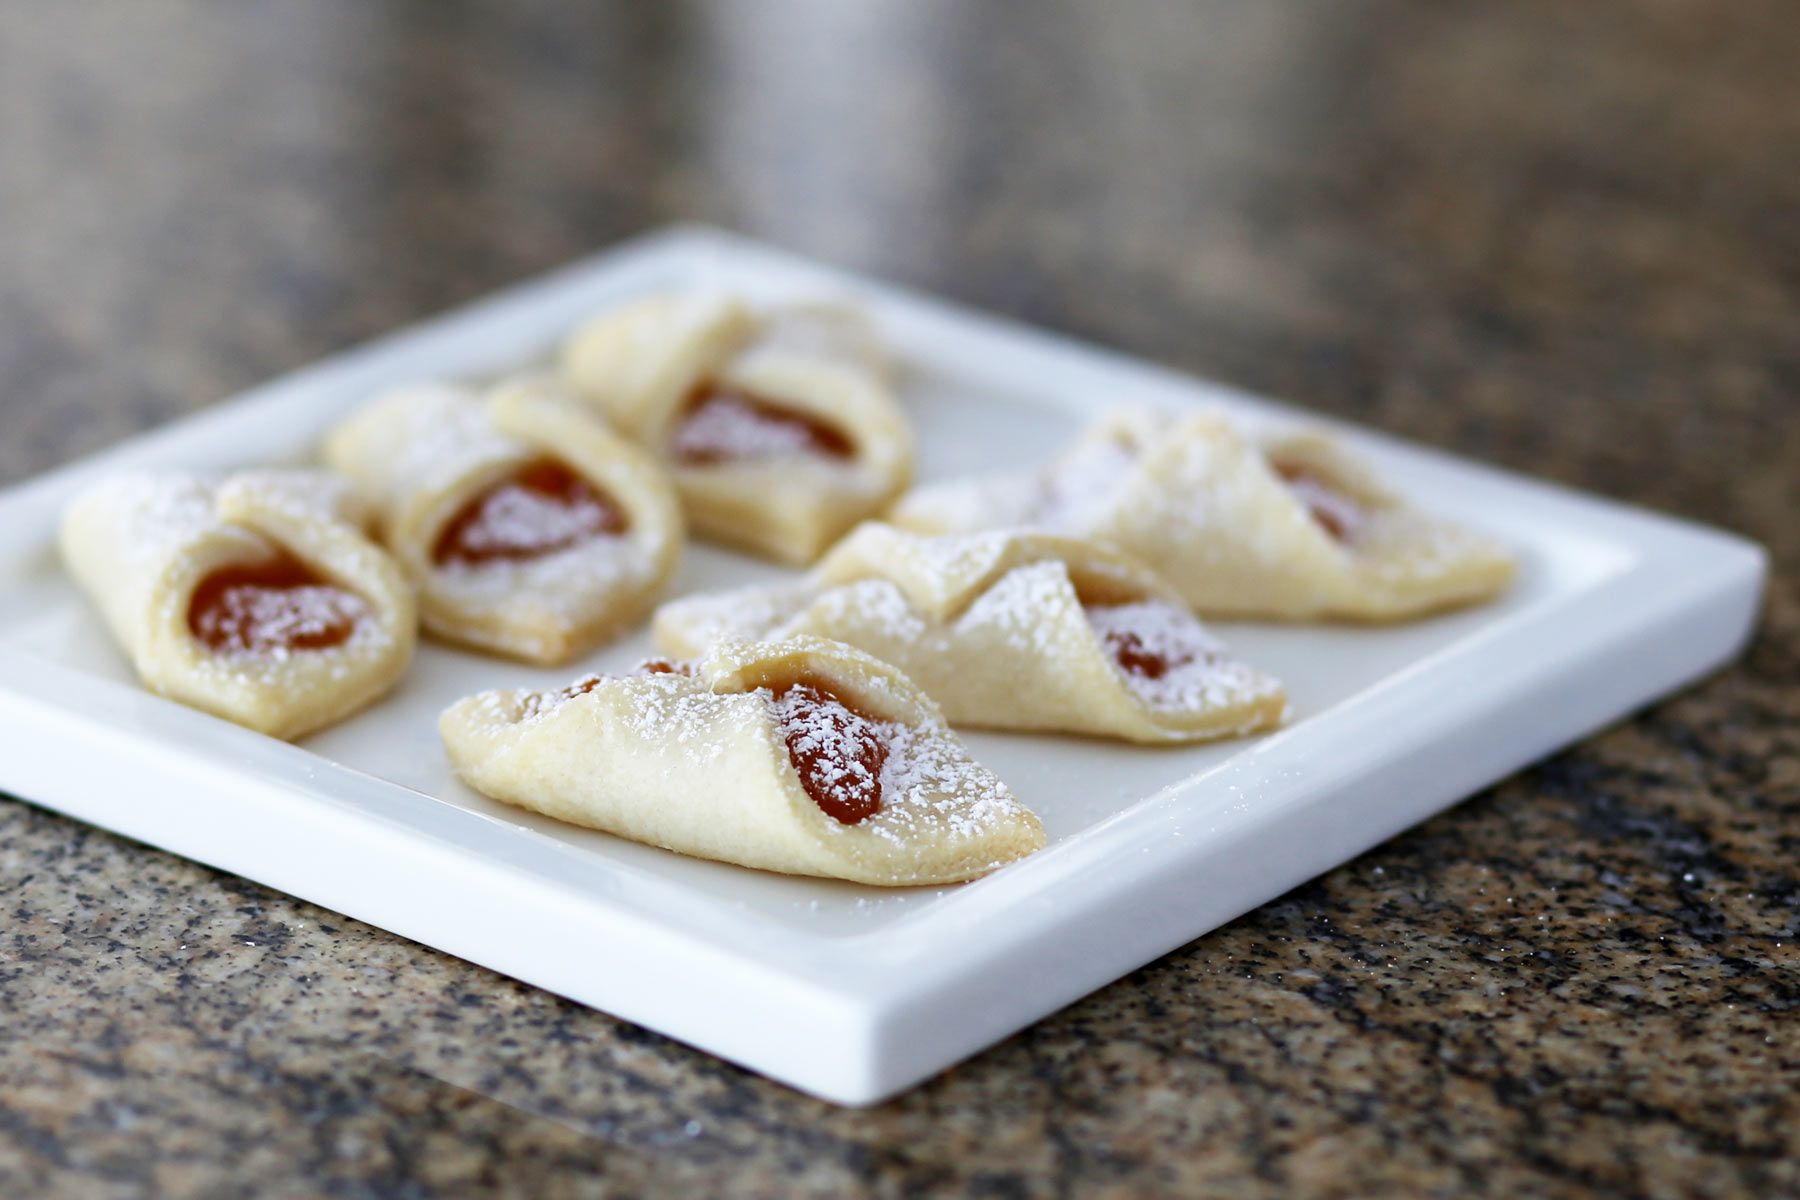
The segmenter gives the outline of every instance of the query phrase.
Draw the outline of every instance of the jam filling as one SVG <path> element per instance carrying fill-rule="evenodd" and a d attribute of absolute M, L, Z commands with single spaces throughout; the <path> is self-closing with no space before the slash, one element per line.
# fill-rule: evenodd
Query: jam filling
<path fill-rule="evenodd" d="M 283 553 L 268 562 L 222 567 L 205 577 L 191 595 L 187 618 L 191 633 L 210 650 L 221 653 L 281 653 L 335 648 L 348 640 L 369 608 L 357 594 L 332 584 L 291 554 Z"/>
<path fill-rule="evenodd" d="M 840 430 L 828 424 L 745 391 L 712 383 L 702 383 L 688 395 L 683 415 L 669 446 L 676 463 L 687 466 L 709 466 L 725 462 L 802 455 L 844 460 L 853 456 L 854 445 Z"/>
<path fill-rule="evenodd" d="M 447 522 L 434 545 L 433 560 L 439 565 L 483 566 L 498 561 L 524 561 L 555 553 L 595 537 L 622 535 L 628 526 L 624 512 L 608 497 L 559 461 L 546 458 L 531 462 L 509 478 L 474 496 Z"/>
<path fill-rule="evenodd" d="M 816 684 L 800 682 L 775 692 L 772 704 L 792 762 L 808 795 L 827 815 L 845 825 L 855 825 L 882 809 L 881 773 L 890 752 L 876 720 L 860 712 Z"/>
<path fill-rule="evenodd" d="M 1145 603 L 1107 605 L 1091 604 L 1085 606 L 1089 620 L 1104 645 L 1124 672 L 1149 680 L 1157 680 L 1204 657 L 1206 647 L 1183 643 L 1175 626 L 1167 621 L 1149 622 L 1141 619 Z"/>
<path fill-rule="evenodd" d="M 574 699 L 592 691 L 609 677 L 599 674 L 593 674 L 575 681 L 565 686 L 555 693 L 555 697 L 558 702 Z"/>
<path fill-rule="evenodd" d="M 1275 470 L 1294 494 L 1308 509 L 1311 516 L 1333 539 L 1341 542 L 1349 540 L 1361 525 L 1364 515 L 1358 503 L 1320 475 L 1299 464 L 1274 464 Z"/>
<path fill-rule="evenodd" d="M 647 659 L 634 668 L 629 674 L 635 676 L 661 674 L 673 674 L 692 677 L 693 667 L 691 663 L 674 661 L 659 657 Z M 591 692 L 602 683 L 619 676 L 595 673 L 576 680 L 551 694 L 557 702 L 569 700 Z"/>

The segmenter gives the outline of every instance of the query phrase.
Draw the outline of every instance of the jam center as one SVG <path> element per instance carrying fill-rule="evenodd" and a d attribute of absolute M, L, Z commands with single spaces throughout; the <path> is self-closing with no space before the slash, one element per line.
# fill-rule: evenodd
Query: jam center
<path fill-rule="evenodd" d="M 1194 623 L 1186 615 L 1166 604 L 1145 601 L 1119 604 L 1088 604 L 1084 606 L 1091 626 L 1120 667 L 1129 674 L 1148 680 L 1159 680 L 1208 656 L 1209 647 L 1194 636 Z"/>
<path fill-rule="evenodd" d="M 843 824 L 854 825 L 880 811 L 882 804 L 881 774 L 890 751 L 877 722 L 816 685 L 798 682 L 776 693 L 772 704 L 792 762 L 808 795 L 827 815 Z"/>
<path fill-rule="evenodd" d="M 358 621 L 368 614 L 367 604 L 357 594 L 330 583 L 294 556 L 284 553 L 266 563 L 220 567 L 201 581 L 190 598 L 188 622 L 191 633 L 212 651 L 224 653 L 321 650 L 339 646 L 351 637 Z"/>
<path fill-rule="evenodd" d="M 523 561 L 557 552 L 595 537 L 622 534 L 628 529 L 625 514 L 602 492 L 560 462 L 546 458 L 532 462 L 507 479 L 472 497 L 444 527 L 434 547 L 433 560 L 440 565 L 480 566 L 496 561 Z"/>
<path fill-rule="evenodd" d="M 1335 541 L 1347 541 L 1361 525 L 1364 515 L 1358 503 L 1327 480 L 1303 466 L 1295 464 L 1275 464 L 1275 470 L 1293 493 L 1307 508 L 1312 517 Z"/>
<path fill-rule="evenodd" d="M 837 428 L 742 390 L 705 382 L 691 392 L 671 443 L 671 451 L 678 464 L 703 467 L 732 461 L 806 455 L 836 459 L 849 459 L 855 450 L 849 439 Z"/>

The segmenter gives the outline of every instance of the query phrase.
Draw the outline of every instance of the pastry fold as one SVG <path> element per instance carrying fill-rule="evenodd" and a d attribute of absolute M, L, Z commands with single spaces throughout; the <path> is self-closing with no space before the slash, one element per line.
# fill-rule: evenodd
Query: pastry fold
<path fill-rule="evenodd" d="M 679 504 L 664 474 L 649 455 L 603 426 L 551 378 L 528 377 L 500 383 L 483 398 L 461 388 L 434 384 L 403 388 L 380 395 L 330 432 L 324 458 L 354 482 L 376 512 L 378 533 L 418 586 L 423 627 L 441 639 L 529 662 L 555 665 L 585 653 L 644 615 L 677 565 L 684 532 Z"/>
<path fill-rule="evenodd" d="M 1143 566 L 1095 543 L 1021 530 L 927 538 L 871 521 L 844 538 L 802 581 L 749 587 L 673 600 L 659 608 L 653 624 L 659 649 L 674 656 L 695 656 L 723 638 L 766 639 L 805 634 L 843 641 L 898 666 L 934 699 L 953 725 L 1078 733 L 1150 744 L 1190 742 L 1257 732 L 1279 726 L 1287 707 L 1281 684 L 1232 656 L 1211 636 L 1168 585 Z"/>
<path fill-rule="evenodd" d="M 889 384 L 889 366 L 874 330 L 856 310 L 827 304 L 793 305 L 757 311 L 731 296 L 687 293 L 654 296 L 602 314 L 578 329 L 565 346 L 562 367 L 571 384 L 618 429 L 667 460 L 696 533 L 779 561 L 805 565 L 859 520 L 875 515 L 907 486 L 914 462 L 913 437 Z"/>
<path fill-rule="evenodd" d="M 1255 619 L 1397 621 L 1490 600 L 1506 588 L 1515 570 L 1512 555 L 1494 539 L 1415 509 L 1386 489 L 1360 461 L 1326 436 L 1306 431 L 1253 438 L 1218 413 L 1178 415 L 1124 408 L 1092 424 L 1061 457 L 1040 473 L 956 482 L 916 490 L 895 504 L 889 519 L 908 530 L 936 534 L 1008 527 L 1039 528 L 1103 541 L 1154 567 L 1201 615 Z"/>
<path fill-rule="evenodd" d="M 360 509 L 346 485 L 323 472 L 267 468 L 218 478 L 181 472 L 123 474 L 104 480 L 75 499 L 60 525 L 60 548 L 67 567 L 95 604 L 147 688 L 160 694 L 283 740 L 296 738 L 347 717 L 388 691 L 404 674 L 414 649 L 417 619 L 413 594 L 398 566 L 359 529 Z"/>
<path fill-rule="evenodd" d="M 809 637 L 762 644 L 723 643 L 693 664 L 652 663 L 631 677 L 588 677 L 558 691 L 490 691 L 466 698 L 445 711 L 439 725 L 450 759 L 466 784 L 496 800 L 677 852 L 768 870 L 891 886 L 949 883 L 979 876 L 1044 846 L 1041 824 L 996 777 L 971 759 L 929 699 L 897 669 L 848 646 Z"/>

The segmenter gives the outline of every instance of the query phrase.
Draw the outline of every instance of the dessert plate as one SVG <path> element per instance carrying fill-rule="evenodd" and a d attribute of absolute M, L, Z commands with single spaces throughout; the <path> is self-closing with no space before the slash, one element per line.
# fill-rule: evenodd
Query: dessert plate
<path fill-rule="evenodd" d="M 1518 584 L 1496 605 L 1392 628 L 1216 625 L 1232 647 L 1288 684 L 1294 720 L 1276 735 L 1197 748 L 1145 749 L 1063 737 L 968 733 L 967 745 L 1043 818 L 1047 850 L 969 885 L 894 891 L 783 877 L 677 856 L 497 806 L 455 780 L 438 739 L 435 717 L 451 700 L 491 686 L 556 686 L 587 670 L 623 669 L 650 652 L 642 631 L 574 666 L 545 671 L 426 643 L 400 691 L 347 723 L 289 746 L 145 693 L 55 559 L 52 534 L 62 505 L 98 474 L 121 467 L 217 467 L 300 459 L 333 421 L 378 388 L 428 377 L 483 377 L 545 357 L 561 334 L 593 311 L 656 288 L 719 285 L 768 299 L 836 294 L 865 305 L 897 348 L 926 480 L 1040 461 L 1103 406 L 1220 404 L 1252 421 L 1298 415 L 1262 400 L 838 272 L 715 231 L 682 228 L 656 234 L 295 373 L 183 421 L 0 494 L 0 788 L 122 834 L 254 879 L 641 1024 L 839 1103 L 872 1103 L 915 1083 L 1732 657 L 1754 622 L 1766 560 L 1753 543 L 1445 456 L 1354 427 L 1331 427 L 1405 495 L 1511 542 L 1522 560 Z M 699 544 L 689 548 L 674 594 L 781 577 L 781 569 Z"/>

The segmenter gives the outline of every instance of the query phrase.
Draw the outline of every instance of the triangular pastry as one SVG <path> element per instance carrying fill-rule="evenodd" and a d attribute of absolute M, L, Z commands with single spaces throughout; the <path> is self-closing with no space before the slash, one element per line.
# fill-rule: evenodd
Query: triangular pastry
<path fill-rule="evenodd" d="M 439 727 L 452 762 L 465 783 L 496 800 L 678 852 L 773 871 L 892 886 L 951 883 L 981 875 L 1044 846 L 1041 824 L 994 775 L 971 759 L 929 699 L 897 669 L 847 646 L 809 637 L 762 644 L 724 643 L 692 663 L 649 662 L 632 676 L 590 676 L 557 691 L 490 691 L 464 699 L 444 712 Z"/>
<path fill-rule="evenodd" d="M 683 535 L 678 503 L 662 470 L 640 449 L 611 432 L 546 376 L 501 383 L 484 399 L 462 388 L 433 384 L 398 389 L 379 396 L 336 428 L 326 441 L 325 458 L 371 499 L 381 536 L 419 587 L 422 624 L 428 632 L 449 641 L 531 662 L 554 664 L 582 655 L 643 615 L 676 566 Z"/>
<path fill-rule="evenodd" d="M 324 727 L 366 706 L 398 682 L 408 666 L 416 638 L 414 597 L 399 567 L 358 528 L 354 499 L 343 482 L 319 471 L 247 470 L 221 479 L 184 472 L 126 474 L 107 479 L 77 497 L 64 516 L 59 539 L 67 567 L 99 609 L 147 688 L 165 696 L 278 738 L 291 739 Z"/>
<path fill-rule="evenodd" d="M 821 304 L 795 305 L 758 311 L 729 296 L 697 293 L 654 296 L 600 315 L 579 329 L 564 348 L 563 364 L 568 380 L 618 428 L 668 462 L 696 533 L 781 561 L 805 565 L 859 520 L 876 514 L 906 487 L 915 457 L 911 432 L 888 384 L 886 358 L 868 322 L 852 309 Z"/>
<path fill-rule="evenodd" d="M 1102 540 L 1153 566 L 1203 615 L 1219 617 L 1393 621 L 1489 600 L 1507 587 L 1515 568 L 1511 554 L 1494 539 L 1421 512 L 1383 488 L 1365 466 L 1328 437 L 1306 431 L 1253 438 L 1224 417 L 1210 412 L 1183 416 L 1138 409 L 1112 412 L 1088 428 L 1061 457 L 1042 473 L 949 483 L 918 490 L 902 498 L 889 515 L 894 524 L 923 533 L 941 533 L 1024 526 Z"/>
<path fill-rule="evenodd" d="M 662 605 L 653 622 L 659 649 L 674 656 L 697 655 L 722 638 L 764 639 L 806 634 L 844 641 L 899 667 L 937 702 L 953 725 L 1082 733 L 1144 743 L 1190 742 L 1262 731 L 1280 725 L 1287 704 L 1279 683 L 1237 659 L 1213 638 L 1166 583 L 1133 560 L 1084 540 L 1020 531 L 924 537 L 871 521 L 838 543 L 804 580 L 686 597 Z"/>

